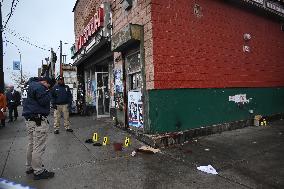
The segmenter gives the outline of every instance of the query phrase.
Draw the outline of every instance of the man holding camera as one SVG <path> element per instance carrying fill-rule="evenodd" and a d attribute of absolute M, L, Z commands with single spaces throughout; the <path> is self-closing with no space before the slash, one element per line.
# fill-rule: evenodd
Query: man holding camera
<path fill-rule="evenodd" d="M 23 116 L 25 117 L 26 121 L 25 121 L 28 133 L 28 140 L 27 155 L 26 168 L 27 166 L 26 174 L 34 174 L 34 180 L 46 179 L 54 177 L 54 172 L 50 172 L 45 169 L 42 163 L 42 157 L 45 151 L 46 147 L 46 143 L 48 134 L 49 124 L 47 117 L 50 112 L 50 104 L 51 98 L 49 90 L 52 84 L 52 80 L 46 76 L 41 78 L 31 78 L 28 83 L 27 94 L 27 98 L 23 102 Z"/>

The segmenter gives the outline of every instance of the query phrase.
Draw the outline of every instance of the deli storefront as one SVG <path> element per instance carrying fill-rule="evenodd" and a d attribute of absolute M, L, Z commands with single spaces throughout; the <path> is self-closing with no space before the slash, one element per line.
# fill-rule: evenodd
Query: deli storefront
<path fill-rule="evenodd" d="M 79 86 L 78 93 L 78 108 L 81 114 L 88 115 L 96 115 L 97 118 L 104 117 L 110 117 L 114 108 L 114 97 L 112 88 L 113 74 L 113 54 L 111 51 L 111 20 L 110 3 L 103 3 L 97 8 L 95 13 L 89 20 L 80 34 L 76 36 L 76 40 L 75 44 L 72 48 L 74 61 L 73 65 L 77 66 L 77 70 Z"/>

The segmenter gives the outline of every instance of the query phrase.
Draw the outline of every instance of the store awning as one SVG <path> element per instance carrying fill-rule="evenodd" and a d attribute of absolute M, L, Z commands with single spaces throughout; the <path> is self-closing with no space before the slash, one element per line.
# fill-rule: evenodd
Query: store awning
<path fill-rule="evenodd" d="M 76 55 L 73 59 L 74 59 L 74 63 L 73 64 L 74 66 L 78 66 L 91 56 L 97 51 L 101 48 L 107 43 L 109 42 L 107 38 L 103 37 L 101 37 L 100 41 L 96 44 L 95 44 L 89 48 L 86 48 L 86 47 L 80 51 L 80 53 Z"/>
<path fill-rule="evenodd" d="M 120 31 L 111 37 L 111 50 L 114 51 L 118 52 L 122 51 L 130 45 L 136 42 L 141 40 L 141 36 L 143 27 L 141 25 L 133 24 L 129 24 Z"/>

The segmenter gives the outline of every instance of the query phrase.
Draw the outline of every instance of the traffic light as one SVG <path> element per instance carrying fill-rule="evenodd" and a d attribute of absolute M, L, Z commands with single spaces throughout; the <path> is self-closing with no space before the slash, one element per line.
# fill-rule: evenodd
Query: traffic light
<path fill-rule="evenodd" d="M 52 52 L 52 62 L 56 62 L 57 60 L 57 56 L 55 52 Z"/>

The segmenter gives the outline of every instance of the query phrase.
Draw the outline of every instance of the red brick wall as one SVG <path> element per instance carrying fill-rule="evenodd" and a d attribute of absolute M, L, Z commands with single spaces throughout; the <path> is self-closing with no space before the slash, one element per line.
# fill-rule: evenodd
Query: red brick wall
<path fill-rule="evenodd" d="M 122 4 L 120 4 L 120 0 L 115 0 L 117 1 L 112 1 L 111 5 L 113 13 L 112 17 L 113 21 L 113 35 L 120 31 L 121 29 L 130 23 L 134 24 L 138 24 L 144 26 L 144 38 L 145 58 L 146 80 L 146 88 L 149 89 L 153 89 L 154 87 L 154 81 L 153 83 L 154 78 L 153 55 L 153 44 L 152 33 L 151 10 L 151 0 L 134 0 L 133 3 L 133 7 L 128 11 L 124 10 L 122 6 Z"/>
<path fill-rule="evenodd" d="M 263 87 L 284 86 L 284 32 L 280 30 L 280 24 L 275 20 L 261 16 L 245 8 L 241 8 L 218 0 L 181 0 L 177 1 L 169 0 L 152 0 L 153 43 L 153 60 L 155 73 L 154 76 L 154 87 L 158 89 L 175 88 L 211 88 L 234 87 Z M 250 53 L 243 53 L 243 46 L 245 43 L 243 36 L 246 32 L 252 35 L 251 40 L 247 42 L 251 49 Z M 193 12 L 194 2 L 201 6 L 201 11 L 198 18 Z"/>
<path fill-rule="evenodd" d="M 107 0 L 78 0 L 78 2 L 74 11 L 74 24 L 75 40 L 76 42 L 77 37 L 82 34 L 83 31 L 86 26 L 89 22 L 92 16 L 94 16 L 94 15 L 102 3 L 106 1 Z"/>

